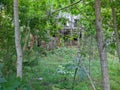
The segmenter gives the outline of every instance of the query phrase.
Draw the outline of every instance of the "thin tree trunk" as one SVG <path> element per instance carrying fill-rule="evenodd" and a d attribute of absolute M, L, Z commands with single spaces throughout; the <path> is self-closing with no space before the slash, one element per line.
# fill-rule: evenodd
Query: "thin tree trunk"
<path fill-rule="evenodd" d="M 24 56 L 25 49 L 26 49 L 29 38 L 30 34 L 30 30 L 28 26 L 27 28 L 26 35 L 24 44 L 23 49 L 23 54 Z"/>
<path fill-rule="evenodd" d="M 82 65 L 82 66 L 84 70 L 87 75 L 87 76 L 90 81 L 91 85 L 93 89 L 94 90 L 96 90 L 96 88 L 92 79 L 90 75 L 87 71 L 84 65 Z"/>
<path fill-rule="evenodd" d="M 103 35 L 102 24 L 101 14 L 100 10 L 101 8 L 101 4 L 100 0 L 95 0 L 95 8 L 96 22 L 96 33 L 97 37 L 98 47 L 100 58 L 101 65 L 102 77 L 103 90 L 110 90 L 110 85 L 108 73 L 107 62 L 107 56 L 105 47 L 105 43 Z"/>
<path fill-rule="evenodd" d="M 22 77 L 22 58 L 23 60 L 22 50 L 20 42 L 20 30 L 19 21 L 18 8 L 18 0 L 14 0 L 14 18 L 15 32 L 15 43 L 17 55 L 17 77 L 23 78 Z"/>
<path fill-rule="evenodd" d="M 112 7 L 112 12 L 113 22 L 113 26 L 115 34 L 116 41 L 117 45 L 117 49 L 119 61 L 120 63 L 120 42 L 118 33 L 117 26 L 116 16 L 116 12 L 114 7 Z"/>
<path fill-rule="evenodd" d="M 89 50 L 89 76 L 91 72 L 91 66 L 92 54 L 93 50 L 92 52 L 92 36 L 90 36 L 90 40 L 88 41 L 90 41 L 89 46 L 90 47 Z"/>

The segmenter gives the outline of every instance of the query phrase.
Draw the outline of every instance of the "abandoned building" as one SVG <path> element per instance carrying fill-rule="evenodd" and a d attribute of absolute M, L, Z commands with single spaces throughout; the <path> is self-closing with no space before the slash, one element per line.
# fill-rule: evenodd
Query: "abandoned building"
<path fill-rule="evenodd" d="M 79 25 L 78 24 L 78 23 L 80 19 L 80 15 L 73 15 L 69 13 L 65 12 L 59 12 L 58 16 L 56 17 L 57 21 L 57 25 L 59 25 L 59 23 L 62 27 L 59 31 L 58 29 L 58 33 L 62 36 L 66 38 L 65 40 L 68 46 L 70 44 L 71 45 L 75 43 L 73 42 L 77 42 L 78 37 L 81 38 L 81 34 Z M 64 20 L 65 21 L 61 23 L 59 20 L 59 19 L 63 18 Z M 73 38 L 70 40 L 68 40 L 69 37 Z"/>
<path fill-rule="evenodd" d="M 80 29 L 81 29 L 79 25 L 78 24 L 78 23 L 80 19 L 80 15 L 73 15 L 69 13 L 65 12 L 61 12 L 61 10 L 58 15 L 58 16 L 55 17 L 56 23 L 55 21 L 56 25 L 60 25 L 61 27 L 62 28 L 56 31 L 58 31 L 57 34 L 59 35 L 53 35 L 49 37 L 49 42 L 46 42 L 40 39 L 39 36 L 34 36 L 34 38 L 31 34 L 32 37 L 30 37 L 30 43 L 29 41 L 30 45 L 29 43 L 30 46 L 28 47 L 32 47 L 33 46 L 33 42 L 34 44 L 35 42 L 37 47 L 41 46 L 47 49 L 48 50 L 49 50 L 55 47 L 60 46 L 61 40 L 60 41 L 61 37 L 64 41 L 64 45 L 66 46 L 73 45 L 77 45 L 78 43 L 78 39 L 81 38 L 81 34 Z M 60 19 L 63 19 L 64 21 L 65 22 L 61 22 Z"/>

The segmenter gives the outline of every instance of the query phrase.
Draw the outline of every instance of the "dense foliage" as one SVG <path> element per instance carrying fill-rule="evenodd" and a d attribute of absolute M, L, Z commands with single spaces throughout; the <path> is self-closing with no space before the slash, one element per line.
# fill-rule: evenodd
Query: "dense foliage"
<path fill-rule="evenodd" d="M 23 90 L 48 90 L 71 89 L 73 82 L 74 84 L 74 90 L 92 90 L 89 79 L 88 79 L 86 74 L 82 67 L 77 65 L 75 61 L 77 52 L 80 50 L 80 54 L 83 59 L 83 62 L 86 68 L 89 72 L 95 84 L 97 90 L 102 90 L 101 85 L 101 73 L 100 69 L 99 58 L 96 46 L 97 46 L 96 40 L 95 19 L 94 0 L 80 0 L 80 2 L 74 5 L 71 4 L 79 1 L 77 0 L 19 0 L 19 18 L 21 37 L 21 41 L 22 49 L 27 42 L 28 47 L 30 39 L 30 34 L 28 40 L 26 40 L 27 34 L 31 33 L 34 36 L 38 36 L 41 41 L 46 41 L 47 45 L 48 44 L 51 36 L 58 36 L 60 37 L 60 45 L 59 43 L 60 48 L 56 49 L 53 49 L 49 51 L 42 47 L 38 47 L 34 44 L 32 49 L 28 50 L 27 48 L 24 52 L 23 67 L 23 79 L 16 78 L 16 58 L 14 28 L 13 5 L 13 0 L 0 0 L 0 90 L 15 90 L 20 87 Z M 120 5 L 120 0 L 113 0 L 111 3 L 110 0 L 101 0 L 102 5 L 101 10 L 103 26 L 103 30 L 105 37 L 105 47 L 107 48 L 108 58 L 109 75 L 110 75 L 111 90 L 119 90 L 120 78 L 120 69 L 117 56 L 116 38 L 114 30 L 112 12 L 111 8 L 114 7 L 116 10 L 116 15 L 118 34 L 120 39 L 120 8 L 119 3 Z M 72 15 L 76 15 L 80 14 L 80 19 L 77 23 L 78 27 L 82 27 L 83 30 L 81 31 L 82 35 L 80 39 L 80 49 L 76 49 L 74 46 L 69 48 L 69 46 L 65 48 L 64 40 L 71 40 L 77 37 L 77 35 L 70 36 L 59 36 L 58 31 L 62 29 L 62 25 L 66 22 L 66 18 L 56 19 L 60 12 L 66 12 Z M 78 67 L 78 71 L 74 81 L 73 79 L 76 67 Z M 55 23 L 59 21 L 59 24 Z M 67 6 L 67 8 L 63 8 Z"/>

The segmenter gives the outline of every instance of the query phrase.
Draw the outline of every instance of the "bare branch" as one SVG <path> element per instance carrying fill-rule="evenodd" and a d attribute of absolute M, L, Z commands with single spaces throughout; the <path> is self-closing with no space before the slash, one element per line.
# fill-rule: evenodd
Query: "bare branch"
<path fill-rule="evenodd" d="M 82 1 L 83 0 L 80 0 L 76 2 L 64 7 L 54 11 L 54 12 L 51 13 L 53 14 L 61 10 L 63 10 L 70 7 L 75 5 Z"/>

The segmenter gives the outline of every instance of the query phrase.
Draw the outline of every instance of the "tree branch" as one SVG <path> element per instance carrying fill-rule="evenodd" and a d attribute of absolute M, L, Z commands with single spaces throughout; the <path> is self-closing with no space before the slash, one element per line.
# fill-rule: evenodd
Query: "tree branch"
<path fill-rule="evenodd" d="M 76 2 L 64 7 L 54 11 L 51 13 L 53 14 L 61 10 L 63 10 L 72 6 L 77 4 L 83 0 L 80 0 Z"/>

